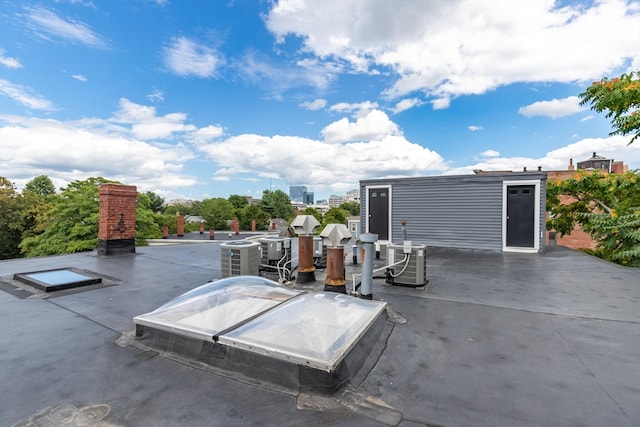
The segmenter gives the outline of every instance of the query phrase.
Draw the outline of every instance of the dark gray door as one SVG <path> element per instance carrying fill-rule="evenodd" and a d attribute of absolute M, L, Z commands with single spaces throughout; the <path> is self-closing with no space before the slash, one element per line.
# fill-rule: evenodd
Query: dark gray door
<path fill-rule="evenodd" d="M 513 186 L 507 186 L 507 197 L 506 240 L 507 246 L 516 247 L 525 247 L 530 248 L 534 247 L 535 217 L 535 186 L 531 185 L 517 185 Z"/>
<path fill-rule="evenodd" d="M 369 210 L 368 214 L 369 232 L 372 233 L 378 234 L 378 240 L 388 240 L 389 236 L 388 225 L 389 227 L 389 188 L 369 188 L 368 192 Z"/>

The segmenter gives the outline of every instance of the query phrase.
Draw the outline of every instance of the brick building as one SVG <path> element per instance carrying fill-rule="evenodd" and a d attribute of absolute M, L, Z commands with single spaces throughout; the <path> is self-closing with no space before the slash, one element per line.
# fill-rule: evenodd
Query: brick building
<path fill-rule="evenodd" d="M 552 232 L 550 241 L 550 232 L 546 232 L 546 239 L 547 245 L 553 245 L 555 240 L 555 244 L 577 249 L 595 249 L 596 243 L 589 234 L 583 231 L 580 227 L 576 225 L 570 234 L 561 236 Z M 595 151 L 592 157 L 586 160 L 577 163 L 577 170 L 594 171 L 599 171 L 605 173 L 626 173 L 630 168 L 622 161 L 616 161 L 598 155 Z M 576 169 L 573 163 L 573 159 L 570 159 L 567 170 L 551 171 L 547 171 L 547 178 L 548 182 L 558 181 L 568 179 L 575 174 Z M 560 196 L 561 203 L 570 203 L 574 201 L 570 196 L 564 196 Z"/>

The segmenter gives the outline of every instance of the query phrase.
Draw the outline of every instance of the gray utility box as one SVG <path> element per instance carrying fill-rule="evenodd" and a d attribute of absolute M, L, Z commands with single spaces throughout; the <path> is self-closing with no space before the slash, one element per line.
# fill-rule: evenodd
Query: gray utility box
<path fill-rule="evenodd" d="M 220 246 L 221 274 L 222 278 L 245 275 L 249 275 L 258 276 L 260 263 L 260 243 L 243 240 L 241 241 L 233 241 L 222 243 Z"/>
<path fill-rule="evenodd" d="M 426 252 L 427 246 L 423 244 L 412 244 L 409 252 L 404 244 L 389 244 L 387 251 L 387 258 L 388 264 L 399 263 L 388 269 L 386 282 L 394 285 L 416 287 L 425 286 L 428 282 L 426 275 L 427 271 L 426 256 Z M 407 262 L 402 262 L 408 252 L 409 258 Z"/>

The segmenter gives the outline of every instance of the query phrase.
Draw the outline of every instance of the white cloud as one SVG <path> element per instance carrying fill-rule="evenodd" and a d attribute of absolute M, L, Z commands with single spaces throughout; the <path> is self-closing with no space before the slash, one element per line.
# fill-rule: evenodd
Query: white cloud
<path fill-rule="evenodd" d="M 138 186 L 140 190 L 160 188 L 168 189 L 185 187 L 196 184 L 195 179 L 183 172 L 183 163 L 193 157 L 192 153 L 180 144 L 162 147 L 121 135 L 105 132 L 98 122 L 94 122 L 92 127 L 80 128 L 77 122 L 63 122 L 55 120 L 35 119 L 2 115 L 0 119 L 0 132 L 2 136 L 2 156 L 0 160 L 0 169 L 6 175 L 23 182 L 39 175 L 47 175 L 58 185 L 80 179 L 99 176 Z"/>
<path fill-rule="evenodd" d="M 580 122 L 583 122 L 588 121 L 594 119 L 594 116 L 592 115 L 588 115 L 586 116 L 581 119 L 580 118 Z"/>
<path fill-rule="evenodd" d="M 316 99 L 313 101 L 309 101 L 300 103 L 299 106 L 304 109 L 314 111 L 322 109 L 325 107 L 327 102 L 326 99 Z"/>
<path fill-rule="evenodd" d="M 484 129 L 483 126 L 471 125 L 469 125 L 468 128 L 468 130 L 473 131 L 471 132 L 479 131 Z"/>
<path fill-rule="evenodd" d="M 340 69 L 329 62 L 324 62 L 308 59 L 304 59 L 291 64 L 284 62 L 276 62 L 270 58 L 250 49 L 233 66 L 242 77 L 249 82 L 260 87 L 272 97 L 277 99 L 281 98 L 283 92 L 295 89 L 310 87 L 323 92 L 335 78 Z"/>
<path fill-rule="evenodd" d="M 86 77 L 82 75 L 78 74 L 74 74 L 73 76 L 72 74 L 72 78 L 81 82 L 86 82 L 88 81 Z"/>
<path fill-rule="evenodd" d="M 223 135 L 224 131 L 223 127 L 210 125 L 203 128 L 201 128 L 192 133 L 191 136 L 193 138 L 193 142 L 197 144 L 201 144 L 210 142 Z"/>
<path fill-rule="evenodd" d="M 194 76 L 204 78 L 215 76 L 219 66 L 224 62 L 221 56 L 213 49 L 205 45 L 196 42 L 185 37 L 173 37 L 170 42 L 163 50 L 164 62 L 168 69 L 175 74 L 182 76 Z"/>
<path fill-rule="evenodd" d="M 378 103 L 369 101 L 365 101 L 360 103 L 349 103 L 343 102 L 332 105 L 329 110 L 333 112 L 347 113 L 352 114 L 356 117 L 362 117 L 367 115 L 372 110 L 378 108 Z"/>
<path fill-rule="evenodd" d="M 574 166 L 580 161 L 586 160 L 592 157 L 593 152 L 610 159 L 618 161 L 624 161 L 632 170 L 640 168 L 640 144 L 627 145 L 631 138 L 620 136 L 612 136 L 604 138 L 586 138 L 549 152 L 539 158 L 523 157 L 500 157 L 498 153 L 492 150 L 488 150 L 481 154 L 484 158 L 477 163 L 461 167 L 451 168 L 444 173 L 449 174 L 469 174 L 478 169 L 489 171 L 522 171 L 525 167 L 530 171 L 535 171 L 539 165 L 543 171 L 558 170 L 566 170 L 572 158 Z"/>
<path fill-rule="evenodd" d="M 520 108 L 518 113 L 527 117 L 540 116 L 546 116 L 554 119 L 577 113 L 585 110 L 585 108 L 580 105 L 580 98 L 576 96 L 571 96 L 563 99 L 555 99 L 548 101 L 539 101 L 529 105 Z"/>
<path fill-rule="evenodd" d="M 410 109 L 414 107 L 420 106 L 424 104 L 424 102 L 418 98 L 406 98 L 396 103 L 394 107 L 391 109 L 392 113 L 396 114 L 403 111 Z"/>
<path fill-rule="evenodd" d="M 501 154 L 497 151 L 493 150 L 487 150 L 479 154 L 482 156 L 485 157 L 497 157 Z"/>
<path fill-rule="evenodd" d="M 50 111 L 54 110 L 54 106 L 49 100 L 38 94 L 34 94 L 30 88 L 1 79 L 0 80 L 0 94 L 2 94 L 16 102 L 29 108 L 35 110 L 39 110 Z"/>
<path fill-rule="evenodd" d="M 72 43 L 81 44 L 91 47 L 101 49 L 110 49 L 108 42 L 92 30 L 88 25 L 70 18 L 63 18 L 59 16 L 54 12 L 41 7 L 24 7 L 25 12 L 23 16 L 26 28 L 37 36 L 46 40 L 60 40 Z"/>
<path fill-rule="evenodd" d="M 379 110 L 373 110 L 368 112 L 365 116 L 360 117 L 354 122 L 350 122 L 347 118 L 343 118 L 326 126 L 321 132 L 326 142 L 339 144 L 354 141 L 360 141 L 377 140 L 382 139 L 386 136 L 402 135 L 397 125 L 389 119 L 386 113 Z"/>
<path fill-rule="evenodd" d="M 369 73 L 379 68 L 398 77 L 385 93 L 393 99 L 415 92 L 423 92 L 434 99 L 434 109 L 447 108 L 451 99 L 467 94 L 481 94 L 500 86 L 518 82 L 563 82 L 590 81 L 632 63 L 639 63 L 637 3 L 618 0 L 595 2 L 589 5 L 582 3 L 562 7 L 551 1 L 496 2 L 469 0 L 442 2 L 419 0 L 407 2 L 383 2 L 372 0 L 318 3 L 293 0 L 281 0 L 272 7 L 266 18 L 267 27 L 281 43 L 289 36 L 298 36 L 303 45 L 303 53 L 350 66 L 353 73 Z"/>
<path fill-rule="evenodd" d="M 131 135 L 135 138 L 145 140 L 161 139 L 171 137 L 174 133 L 181 132 L 194 131 L 195 127 L 184 123 L 186 120 L 186 114 L 182 113 L 172 113 L 157 117 L 155 108 L 136 104 L 124 98 L 120 100 L 120 110 L 115 113 L 114 121 L 118 123 L 131 124 Z"/>
<path fill-rule="evenodd" d="M 147 95 L 147 99 L 148 99 L 153 102 L 160 102 L 164 100 L 164 92 L 158 89 L 154 89 L 153 92 Z"/>
<path fill-rule="evenodd" d="M 316 140 L 290 136 L 275 136 L 271 137 L 252 134 L 242 134 L 208 145 L 198 147 L 221 167 L 216 174 L 216 179 L 224 179 L 243 174 L 254 173 L 267 178 L 271 177 L 305 183 L 316 191 L 346 191 L 356 186 L 359 180 L 373 177 L 422 175 L 430 171 L 442 170 L 446 167 L 440 155 L 426 148 L 408 141 L 402 135 L 387 135 L 378 140 L 355 142 L 338 145 Z"/>
<path fill-rule="evenodd" d="M 5 53 L 4 49 L 0 49 L 0 64 L 8 68 L 15 69 L 21 68 L 23 67 L 19 60 L 15 58 L 6 56 L 3 54 Z"/>
<path fill-rule="evenodd" d="M 439 110 L 448 108 L 450 105 L 451 99 L 448 97 L 444 97 L 442 98 L 438 98 L 431 101 L 432 106 L 434 110 Z"/>

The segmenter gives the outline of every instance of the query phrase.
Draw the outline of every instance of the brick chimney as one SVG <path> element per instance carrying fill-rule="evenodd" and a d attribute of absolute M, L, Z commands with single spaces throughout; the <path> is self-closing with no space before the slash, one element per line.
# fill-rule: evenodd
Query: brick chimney
<path fill-rule="evenodd" d="M 108 183 L 110 184 L 101 184 L 99 188 L 99 227 L 97 251 L 98 255 L 110 255 L 135 253 L 135 237 L 136 215 L 137 187 L 132 186 Z"/>

